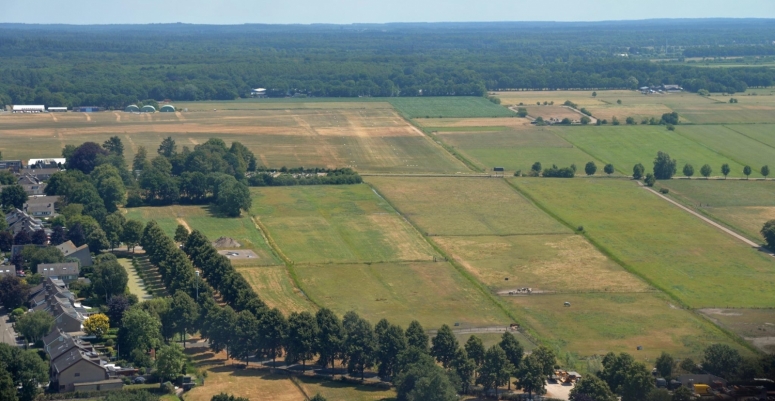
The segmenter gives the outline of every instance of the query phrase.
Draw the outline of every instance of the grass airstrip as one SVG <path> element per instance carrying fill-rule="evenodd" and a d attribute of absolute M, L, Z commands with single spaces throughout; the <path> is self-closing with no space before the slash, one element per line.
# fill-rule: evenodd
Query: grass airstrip
<path fill-rule="evenodd" d="M 524 104 L 533 113 L 579 113 L 560 107 L 567 99 L 602 119 L 619 118 L 621 126 L 535 127 L 512 111 L 483 98 L 281 99 L 178 103 L 179 113 L 143 115 L 118 112 L 23 115 L 0 114 L 0 149 L 6 158 L 57 157 L 63 145 L 94 141 L 99 143 L 116 134 L 124 141 L 128 161 L 140 145 L 153 153 L 162 139 L 171 135 L 180 146 L 194 147 L 212 137 L 245 143 L 267 167 L 352 167 L 364 175 L 364 185 L 251 188 L 253 208 L 238 219 L 216 218 L 200 205 L 127 209 L 127 217 L 158 222 L 169 235 L 179 223 L 204 232 L 212 241 L 224 235 L 235 239 L 260 257 L 234 263 L 267 304 L 288 313 L 328 307 L 340 314 L 354 310 L 374 323 L 383 317 L 404 327 L 417 318 L 430 331 L 445 323 L 458 328 L 488 328 L 520 323 L 528 349 L 538 343 L 551 345 L 575 369 L 585 370 L 584 358 L 609 352 L 629 352 L 642 360 L 652 360 L 664 350 L 677 356 L 698 358 L 706 345 L 721 342 L 740 347 L 744 340 L 762 350 L 774 349 L 775 259 L 746 245 L 625 179 L 604 177 L 603 164 L 612 163 L 618 176 L 631 174 L 633 164 L 642 163 L 649 172 L 657 151 L 665 151 L 678 161 L 678 177 L 685 163 L 694 165 L 696 178 L 659 181 L 656 186 L 670 189 L 668 196 L 757 241 L 763 221 L 775 218 L 774 181 L 761 181 L 760 166 L 775 166 L 775 96 L 765 90 L 756 96 L 734 95 L 740 103 L 728 104 L 728 96 L 702 97 L 691 93 L 646 95 L 630 91 L 517 91 L 495 93 L 505 106 Z M 240 370 L 223 364 L 223 355 L 194 355 L 210 372 L 207 385 L 186 394 L 186 400 L 206 400 L 223 390 L 257 399 L 301 399 L 319 392 L 330 400 L 377 400 L 391 397 L 394 393 L 302 379 L 296 383 L 261 369 Z M 596 177 L 568 179 L 511 177 L 516 170 L 527 172 L 535 161 L 544 167 L 576 165 L 581 176 L 588 160 L 599 165 Z M 676 111 L 683 122 L 670 132 L 664 126 L 624 125 L 626 117 L 649 118 Z M 724 162 L 732 168 L 729 180 L 697 180 L 701 165 L 708 163 L 717 177 Z M 490 173 L 493 167 L 505 167 L 507 178 L 476 177 L 469 165 Z M 487 345 L 495 343 L 500 335 L 482 332 Z M 744 165 L 754 167 L 750 181 L 744 180 Z M 519 288 L 532 288 L 531 295 L 514 293 Z M 461 342 L 470 335 L 458 333 Z"/>

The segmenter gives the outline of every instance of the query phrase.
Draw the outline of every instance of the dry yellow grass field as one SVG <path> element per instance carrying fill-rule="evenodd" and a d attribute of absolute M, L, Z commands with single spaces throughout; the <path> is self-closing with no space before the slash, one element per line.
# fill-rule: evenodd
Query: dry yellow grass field
<path fill-rule="evenodd" d="M 567 99 L 577 104 L 581 107 L 585 107 L 593 105 L 603 104 L 603 102 L 591 95 L 593 91 L 505 91 L 503 92 L 495 92 L 495 96 L 501 99 L 502 104 L 507 105 L 517 105 L 522 102 L 525 105 L 534 105 L 538 102 L 552 102 L 556 105 L 563 104 Z M 609 91 L 616 95 L 622 93 L 626 93 L 629 91 Z M 602 93 L 601 90 L 598 94 Z"/>
<path fill-rule="evenodd" d="M 241 266 L 236 269 L 248 282 L 264 302 L 271 308 L 276 308 L 283 312 L 286 316 L 293 312 L 299 312 L 306 311 L 314 313 L 317 309 L 305 296 L 299 289 L 295 287 L 285 266 L 261 266 L 243 267 Z"/>
<path fill-rule="evenodd" d="M 579 120 L 582 116 L 581 114 L 567 107 L 561 106 L 538 106 L 534 105 L 532 106 L 527 106 L 526 108 L 529 116 L 534 118 L 541 117 L 545 120 L 555 119 L 560 120 L 567 118 L 571 120 Z"/>
<path fill-rule="evenodd" d="M 440 119 L 436 118 L 427 119 L 423 118 L 413 119 L 414 122 L 424 127 L 452 127 L 456 128 L 461 127 L 509 127 L 510 129 L 531 127 L 530 120 L 522 118 L 505 118 L 444 118 Z"/>
<path fill-rule="evenodd" d="M 434 239 L 450 256 L 454 258 L 481 282 L 494 291 L 506 291 L 529 286 L 535 290 L 554 292 L 581 292 L 590 291 L 613 292 L 641 292 L 651 290 L 646 284 L 626 271 L 599 252 L 580 235 L 561 234 L 559 235 L 526 235 L 495 237 L 489 236 L 465 237 L 435 237 Z M 594 277 L 594 280 L 579 280 L 580 277 Z"/>

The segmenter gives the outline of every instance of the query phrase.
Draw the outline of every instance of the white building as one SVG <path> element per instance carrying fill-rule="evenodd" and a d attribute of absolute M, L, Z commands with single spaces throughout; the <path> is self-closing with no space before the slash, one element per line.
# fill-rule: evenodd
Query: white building
<path fill-rule="evenodd" d="M 14 105 L 12 109 L 13 113 L 41 113 L 45 111 L 45 106 L 43 105 Z"/>
<path fill-rule="evenodd" d="M 67 107 L 48 107 L 48 111 L 51 112 L 67 112 Z"/>
<path fill-rule="evenodd" d="M 29 159 L 27 165 L 29 167 L 38 164 L 43 168 L 47 167 L 56 166 L 62 165 L 63 167 L 66 163 L 66 158 L 42 158 L 38 159 Z"/>
<path fill-rule="evenodd" d="M 264 88 L 257 88 L 251 90 L 251 97 L 266 97 L 266 89 Z"/>

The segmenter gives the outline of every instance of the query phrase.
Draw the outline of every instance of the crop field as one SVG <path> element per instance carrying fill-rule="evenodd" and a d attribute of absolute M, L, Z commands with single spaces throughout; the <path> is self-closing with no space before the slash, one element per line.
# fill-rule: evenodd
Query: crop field
<path fill-rule="evenodd" d="M 725 126 L 729 129 L 754 140 L 774 150 L 775 150 L 775 125 L 767 124 L 753 124 L 751 125 L 743 125 Z"/>
<path fill-rule="evenodd" d="M 775 104 L 764 105 L 758 104 L 742 104 L 716 103 L 708 105 L 684 105 L 681 107 L 675 107 L 674 110 L 679 113 L 681 117 L 692 123 L 699 124 L 746 123 L 775 123 Z"/>
<path fill-rule="evenodd" d="M 438 236 L 461 235 L 496 235 L 569 233 L 569 229 L 545 214 L 510 188 L 503 180 L 486 178 L 402 178 L 368 177 L 368 182 L 372 185 L 409 219 L 428 235 Z"/>
<path fill-rule="evenodd" d="M 322 265 L 297 265 L 293 267 L 299 277 L 301 289 L 316 303 L 331 309 L 340 315 L 352 310 L 374 323 L 384 318 L 405 328 L 414 319 L 420 321 L 426 330 L 438 328 L 443 324 L 452 325 L 459 322 L 460 327 L 478 327 L 510 324 L 509 318 L 449 264 L 444 262 L 426 262 L 422 263 L 389 263 Z"/>
<path fill-rule="evenodd" d="M 665 297 L 659 294 L 599 294 L 573 294 L 539 295 L 508 298 L 516 315 L 542 338 L 566 351 L 584 356 L 603 355 L 609 352 L 626 352 L 641 360 L 647 359 L 652 361 L 664 351 L 678 358 L 691 357 L 700 358 L 703 348 L 712 343 L 726 343 L 736 347 L 721 331 L 689 312 L 676 307 Z M 563 302 L 570 302 L 571 307 L 565 307 Z M 644 347 L 641 351 L 636 350 L 638 346 Z"/>
<path fill-rule="evenodd" d="M 432 261 L 437 254 L 422 238 L 419 233 L 401 218 L 384 199 L 380 198 L 368 185 L 253 188 L 254 206 L 250 212 L 264 223 L 284 254 L 296 263 L 331 263 L 425 261 Z"/>
<path fill-rule="evenodd" d="M 674 110 L 663 104 L 625 104 L 619 105 L 615 103 L 613 104 L 606 104 L 587 107 L 587 109 L 595 118 L 602 119 L 606 119 L 610 123 L 614 116 L 618 118 L 622 125 L 625 123 L 627 117 L 634 117 L 639 125 L 643 118 L 655 118 L 659 120 L 664 113 L 670 113 Z"/>
<path fill-rule="evenodd" d="M 670 190 L 669 196 L 673 197 L 687 205 L 698 209 L 756 241 L 763 241 L 760 231 L 764 223 L 775 218 L 775 181 L 747 180 L 704 180 L 696 179 L 688 180 L 682 179 L 659 183 Z"/>
<path fill-rule="evenodd" d="M 293 284 L 285 266 L 255 266 L 251 267 L 240 267 L 236 270 L 244 276 L 248 282 L 264 302 L 271 308 L 277 308 L 287 316 L 293 312 L 297 312 L 308 311 L 314 313 L 316 308 Z"/>
<path fill-rule="evenodd" d="M 432 173 L 466 171 L 465 166 L 448 154 L 390 109 L 279 109 L 275 110 L 247 110 L 174 113 L 138 114 L 118 112 L 23 115 L 0 115 L 0 134 L 5 138 L 0 149 L 7 158 L 57 157 L 66 143 L 76 145 L 88 141 L 101 143 L 111 136 L 117 135 L 125 142 L 125 156 L 129 162 L 140 145 L 153 152 L 164 137 L 172 136 L 180 147 L 185 146 L 192 147 L 216 136 L 226 142 L 239 141 L 253 151 L 263 165 L 271 167 L 289 166 L 322 167 L 352 167 L 362 172 L 399 172 Z"/>
<path fill-rule="evenodd" d="M 422 118 L 413 119 L 414 122 L 423 127 L 431 130 L 446 131 L 456 131 L 475 130 L 479 129 L 484 131 L 493 130 L 491 131 L 524 128 L 531 128 L 530 119 L 513 117 L 508 119 L 504 118 L 428 118 L 430 119 Z"/>
<path fill-rule="evenodd" d="M 520 170 L 524 173 L 528 172 L 534 162 L 541 162 L 543 167 L 549 167 L 553 164 L 564 167 L 574 164 L 581 169 L 589 161 L 595 161 L 598 165 L 602 163 L 558 135 L 552 129 L 544 127 L 537 128 L 489 132 L 438 132 L 437 135 L 444 141 L 484 168 L 489 170 L 496 166 L 503 167 L 509 172 Z M 598 174 L 603 174 L 601 168 Z"/>
<path fill-rule="evenodd" d="M 395 97 L 387 99 L 396 110 L 408 118 L 458 118 L 481 117 L 511 117 L 516 114 L 505 107 L 497 105 L 482 97 Z"/>
<path fill-rule="evenodd" d="M 771 165 L 775 166 L 775 149 L 768 146 L 764 146 L 755 140 L 740 134 L 725 126 L 684 126 L 676 129 L 676 132 L 685 137 L 695 141 L 738 163 L 751 166 L 757 173 L 762 165 Z M 712 166 L 714 170 L 714 175 L 721 175 L 720 170 L 720 165 Z"/>
<path fill-rule="evenodd" d="M 555 119 L 560 120 L 567 118 L 571 120 L 579 120 L 583 115 L 567 107 L 557 105 L 553 106 L 541 106 L 533 105 L 525 107 L 529 116 L 534 118 L 541 117 L 545 120 Z"/>
<path fill-rule="evenodd" d="M 775 352 L 775 309 L 703 309 L 699 311 L 713 322 L 739 335 L 747 340 L 764 352 L 770 353 Z"/>
<path fill-rule="evenodd" d="M 745 245 L 679 209 L 670 206 L 656 196 L 638 187 L 635 183 L 622 180 L 562 179 L 512 179 L 511 182 L 549 210 L 573 226 L 584 226 L 586 236 L 647 281 L 691 307 L 769 307 L 775 302 L 775 293 L 771 290 L 775 281 L 775 260 Z"/>
<path fill-rule="evenodd" d="M 700 167 L 706 163 L 719 170 L 721 165 L 728 162 L 732 171 L 730 176 L 741 177 L 744 166 L 739 163 L 712 150 L 681 134 L 686 127 L 679 127 L 673 132 L 669 131 L 663 126 L 613 126 L 609 127 L 552 127 L 554 131 L 569 142 L 604 162 L 613 164 L 617 170 L 626 174 L 631 174 L 633 165 L 641 162 L 649 172 L 653 161 L 659 151 L 668 152 L 672 158 L 678 160 L 679 172 L 685 163 L 693 164 L 697 175 Z"/>
<path fill-rule="evenodd" d="M 513 91 L 495 92 L 495 96 L 501 99 L 503 105 L 518 105 L 521 103 L 524 105 L 534 105 L 538 102 L 554 102 L 555 105 L 559 105 L 569 100 L 577 104 L 581 107 L 606 104 L 598 98 L 591 96 L 592 91 L 563 91 Z M 629 91 L 610 91 L 612 96 L 619 94 L 629 94 Z M 601 91 L 599 94 L 605 93 Z"/>
<path fill-rule="evenodd" d="M 492 291 L 497 292 L 529 287 L 536 291 L 567 293 L 582 292 L 641 292 L 648 291 L 649 287 L 639 279 L 624 270 L 589 244 L 583 236 L 570 234 L 553 235 L 480 236 L 470 237 L 434 237 L 435 242 Z M 579 280 L 579 277 L 594 277 L 594 280 Z"/>
<path fill-rule="evenodd" d="M 347 98 L 267 98 L 257 99 L 242 99 L 230 101 L 206 101 L 184 102 L 175 102 L 174 105 L 177 110 L 187 109 L 190 111 L 235 110 L 262 110 L 285 109 L 392 109 L 390 103 L 378 98 L 361 98 L 357 99 Z"/>
<path fill-rule="evenodd" d="M 279 264 L 278 260 L 264 240 L 259 230 L 249 216 L 244 215 L 239 218 L 220 218 L 212 216 L 204 206 L 175 206 L 161 207 L 143 207 L 126 209 L 126 218 L 145 222 L 155 220 L 168 235 L 173 236 L 177 224 L 183 224 L 192 230 L 196 229 L 201 231 L 209 240 L 214 241 L 222 236 L 230 237 L 238 241 L 245 248 L 253 250 L 258 256 L 258 260 L 250 260 L 251 264 L 270 265 Z"/>

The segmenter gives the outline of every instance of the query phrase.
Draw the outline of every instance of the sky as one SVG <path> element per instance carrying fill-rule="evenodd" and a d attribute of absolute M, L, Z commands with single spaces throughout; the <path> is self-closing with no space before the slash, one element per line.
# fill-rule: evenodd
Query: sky
<path fill-rule="evenodd" d="M 271 0 L 192 0 L 176 1 L 154 0 L 110 0 L 101 2 L 49 0 L 22 1 L 16 0 L 1 0 L 0 5 L 0 22 L 15 23 L 124 24 L 163 23 L 232 24 L 254 23 L 291 24 L 330 23 L 337 24 L 407 22 L 521 21 L 592 21 L 664 18 L 775 18 L 775 0 L 509 0 Z"/>

